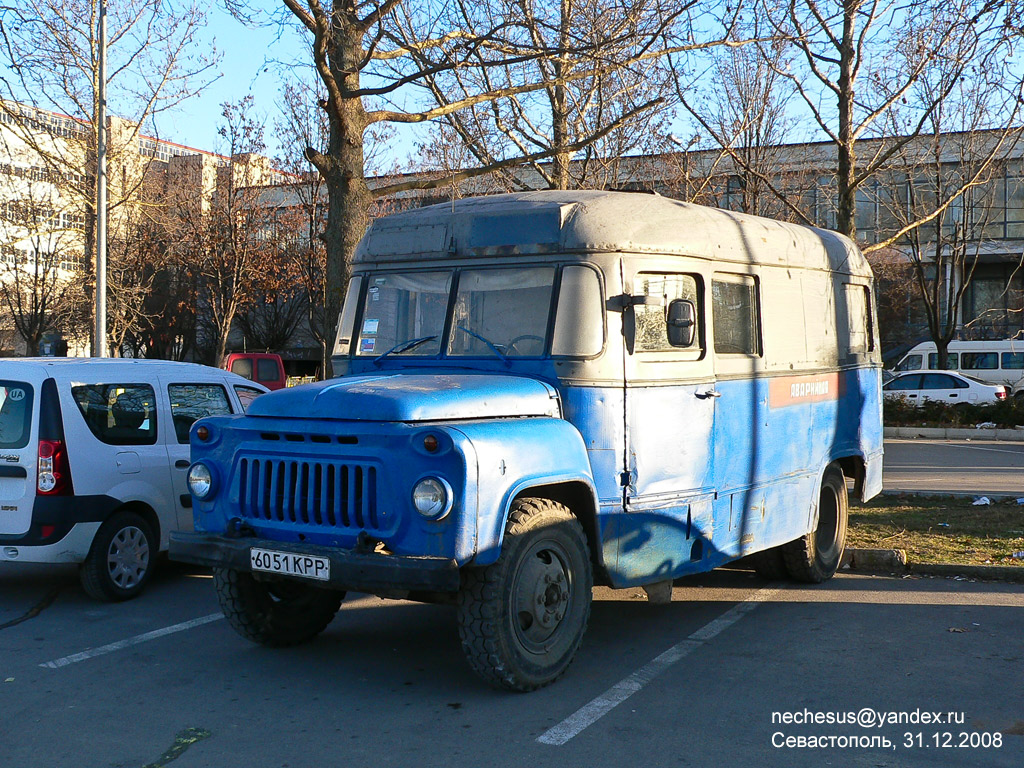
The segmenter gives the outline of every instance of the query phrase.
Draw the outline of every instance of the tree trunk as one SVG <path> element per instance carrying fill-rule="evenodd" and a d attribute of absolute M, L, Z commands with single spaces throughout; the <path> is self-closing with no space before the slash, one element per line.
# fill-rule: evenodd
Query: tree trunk
<path fill-rule="evenodd" d="M 568 190 L 570 181 L 569 170 L 571 156 L 563 150 L 569 142 L 566 86 L 560 81 L 565 75 L 565 62 L 562 53 L 568 45 L 568 28 L 571 12 L 568 6 L 568 0 L 561 0 L 560 11 L 559 51 L 553 67 L 556 82 L 551 91 L 553 149 L 558 150 L 553 159 L 554 170 L 553 177 L 555 189 Z"/>
<path fill-rule="evenodd" d="M 837 231 L 856 240 L 856 195 L 855 180 L 856 162 L 854 128 L 854 66 L 856 53 L 855 40 L 856 13 L 861 0 L 844 0 L 843 5 L 844 18 L 840 57 L 839 95 L 838 99 L 839 141 L 837 148 Z"/>
<path fill-rule="evenodd" d="M 325 315 L 328 327 L 337 322 L 355 249 L 367 226 L 369 205 L 373 199 L 364 178 L 363 134 L 367 126 L 365 113 L 360 98 L 344 98 L 339 102 L 332 94 L 325 105 L 329 120 L 328 153 L 311 157 L 323 177 L 328 191 L 328 213 L 323 237 L 326 249 L 326 278 Z M 331 72 L 343 94 L 359 89 L 359 66 L 362 55 L 362 33 L 351 25 L 338 21 L 339 15 L 335 20 L 333 55 L 329 60 Z"/>

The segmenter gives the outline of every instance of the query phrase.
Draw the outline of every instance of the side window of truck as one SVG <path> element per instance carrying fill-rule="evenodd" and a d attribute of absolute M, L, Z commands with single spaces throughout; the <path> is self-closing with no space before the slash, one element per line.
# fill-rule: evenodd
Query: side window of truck
<path fill-rule="evenodd" d="M 761 354 L 759 304 L 756 278 L 747 275 L 716 273 L 712 281 L 712 313 L 714 333 L 714 346 L 716 354 L 737 354 L 757 356 Z"/>
<path fill-rule="evenodd" d="M 869 286 L 846 283 L 844 287 L 849 347 L 849 353 L 855 355 L 862 355 L 872 351 L 874 347 L 873 331 L 871 323 L 872 318 Z"/>
<path fill-rule="evenodd" d="M 604 345 L 604 299 L 597 271 L 588 267 L 571 265 L 563 268 L 554 326 L 551 354 L 557 356 L 569 356 L 592 357 L 601 353 Z"/>
<path fill-rule="evenodd" d="M 687 274 L 639 273 L 634 280 L 633 296 L 657 297 L 661 301 L 654 304 L 637 304 L 633 307 L 635 322 L 635 350 L 639 352 L 652 352 L 669 351 L 677 349 L 669 342 L 667 316 L 669 304 L 678 298 L 692 303 L 696 309 L 694 334 L 695 344 L 687 350 L 701 352 L 703 333 L 700 306 L 700 276 Z"/>

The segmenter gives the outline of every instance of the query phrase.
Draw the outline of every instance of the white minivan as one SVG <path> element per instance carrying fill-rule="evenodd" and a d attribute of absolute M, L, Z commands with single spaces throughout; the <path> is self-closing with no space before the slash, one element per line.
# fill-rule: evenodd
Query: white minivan
<path fill-rule="evenodd" d="M 189 465 L 189 430 L 194 420 L 207 415 L 239 414 L 267 388 L 229 372 L 197 364 L 150 360 L 53 358 L 0 359 L 0 561 L 47 563 L 81 563 L 81 582 L 91 597 L 115 602 L 137 596 L 150 577 L 157 552 L 167 550 L 170 531 L 193 529 L 191 501 L 185 481 Z"/>
<path fill-rule="evenodd" d="M 1024 340 L 1018 338 L 1005 340 L 969 341 L 953 340 L 948 345 L 947 370 L 957 371 L 992 384 L 1004 384 L 1010 387 L 1014 395 L 1024 394 Z M 893 370 L 899 372 L 939 370 L 936 345 L 930 341 L 917 344 L 904 355 Z"/>

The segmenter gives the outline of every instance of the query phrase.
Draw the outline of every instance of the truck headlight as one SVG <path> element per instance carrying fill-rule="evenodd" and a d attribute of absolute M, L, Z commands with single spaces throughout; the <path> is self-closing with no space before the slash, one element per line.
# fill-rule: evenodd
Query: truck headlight
<path fill-rule="evenodd" d="M 430 476 L 419 481 L 414 487 L 412 496 L 414 506 L 419 514 L 429 519 L 436 520 L 443 518 L 449 511 L 452 505 L 452 491 L 447 482 L 441 479 Z"/>
<path fill-rule="evenodd" d="M 201 500 L 211 496 L 215 490 L 214 477 L 213 471 L 205 464 L 201 462 L 197 462 L 190 467 L 187 477 L 187 484 L 190 491 L 195 497 Z"/>

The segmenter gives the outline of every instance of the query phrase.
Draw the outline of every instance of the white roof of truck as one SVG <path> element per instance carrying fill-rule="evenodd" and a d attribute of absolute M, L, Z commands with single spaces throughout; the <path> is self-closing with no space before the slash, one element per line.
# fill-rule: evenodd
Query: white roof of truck
<path fill-rule="evenodd" d="M 584 252 L 625 252 L 692 256 L 726 262 L 829 269 L 854 275 L 871 276 L 871 270 L 862 254 L 848 238 L 834 232 L 692 204 L 652 194 L 597 191 L 540 191 L 469 198 L 411 210 L 374 220 L 357 250 L 355 263 L 464 256 L 508 256 Z"/>

